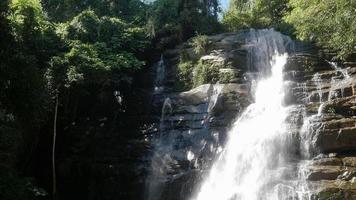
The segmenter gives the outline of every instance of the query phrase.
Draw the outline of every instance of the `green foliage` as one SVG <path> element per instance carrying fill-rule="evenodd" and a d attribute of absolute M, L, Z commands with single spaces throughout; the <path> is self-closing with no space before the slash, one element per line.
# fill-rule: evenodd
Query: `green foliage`
<path fill-rule="evenodd" d="M 212 83 L 217 83 L 219 80 L 219 71 L 220 67 L 219 65 L 211 64 L 204 63 L 200 61 L 196 66 L 193 72 L 193 87 L 196 87 L 203 84 Z"/>
<path fill-rule="evenodd" d="M 354 14 L 356 5 L 354 1 L 344 0 L 328 1 L 314 0 L 310 1 L 298 0 L 291 0 L 290 4 L 293 9 L 285 18 L 286 21 L 294 25 L 298 38 L 304 40 L 311 41 L 315 41 L 319 44 L 325 47 L 338 51 L 338 56 L 344 59 L 356 51 L 356 41 L 355 37 L 356 27 L 356 15 Z"/>
<path fill-rule="evenodd" d="M 215 83 L 219 82 L 228 83 L 234 78 L 235 78 L 235 74 L 230 71 L 226 73 L 221 73 L 220 71 L 224 66 L 218 63 L 214 63 L 204 62 L 201 60 L 196 63 L 193 61 L 187 61 L 181 60 L 177 68 L 177 78 L 176 89 L 181 90 L 188 90 L 203 84 L 211 83 Z"/>
<path fill-rule="evenodd" d="M 1 24 L 0 33 L 0 132 L 0 199 L 10 200 L 11 199 L 34 199 L 34 195 L 31 191 L 32 187 L 28 179 L 23 177 L 20 169 L 26 169 L 29 159 L 32 155 L 34 149 L 38 138 L 40 128 L 46 121 L 49 97 L 45 86 L 45 82 L 43 78 L 43 70 L 46 66 L 47 59 L 55 52 L 49 48 L 56 45 L 57 40 L 51 27 L 44 16 L 39 1 L 13 0 L 10 5 L 1 3 L 0 24 Z"/>
<path fill-rule="evenodd" d="M 146 6 L 142 1 L 138 0 L 109 0 L 105 1 L 99 0 L 89 0 L 85 1 L 79 0 L 42 0 L 43 6 L 47 12 L 51 20 L 58 22 L 65 22 L 71 19 L 79 14 L 85 10 L 92 9 L 97 15 L 101 17 L 103 16 L 118 17 L 126 21 L 129 21 L 135 24 L 143 25 L 145 21 L 146 11 L 147 4 Z"/>
<path fill-rule="evenodd" d="M 218 21 L 218 14 L 220 10 L 219 4 L 217 0 L 207 0 L 203 1 L 195 0 L 180 0 L 178 5 L 179 21 L 180 26 L 182 29 L 182 35 L 183 39 L 187 39 L 191 37 L 197 33 L 206 34 L 210 34 L 215 33 L 221 30 Z"/>
<path fill-rule="evenodd" d="M 219 74 L 219 83 L 223 84 L 230 83 L 231 83 L 231 82 L 236 76 L 236 75 L 233 70 L 228 70 L 230 69 L 224 71 L 220 71 Z"/>
<path fill-rule="evenodd" d="M 68 87 L 86 84 L 91 85 L 95 84 L 100 85 L 112 81 L 119 83 L 122 81 L 130 81 L 131 79 L 128 74 L 124 75 L 124 73 L 133 73 L 142 67 L 144 63 L 136 58 L 132 53 L 124 52 L 116 53 L 104 43 L 84 44 L 77 41 L 71 45 L 70 51 L 59 57 L 53 57 L 51 61 L 51 66 L 47 72 L 47 78 L 52 88 L 61 85 Z"/>
<path fill-rule="evenodd" d="M 177 77 L 178 79 L 177 86 L 176 86 L 178 90 L 188 90 L 192 88 L 193 82 L 193 78 L 192 76 L 195 65 L 192 61 L 185 61 L 187 62 L 182 61 L 178 64 L 177 73 Z"/>
<path fill-rule="evenodd" d="M 103 90 L 111 95 L 113 88 L 129 87 L 136 72 L 145 64 L 140 57 L 150 42 L 146 36 L 144 28 L 138 25 L 143 23 L 142 2 L 132 0 L 127 5 L 130 9 L 116 14 L 113 10 L 107 13 L 103 7 L 84 8 L 72 7 L 76 11 L 70 10 L 63 11 L 61 6 L 52 10 L 46 10 L 48 5 L 44 5 L 38 0 L 14 0 L 10 2 L 1 0 L 0 7 L 0 132 L 0 199 L 34 199 L 45 194 L 44 190 L 34 186 L 25 176 L 33 176 L 31 172 L 35 162 L 33 154 L 37 152 L 40 139 L 40 133 L 46 132 L 46 136 L 52 130 L 53 94 L 59 92 L 59 124 L 58 131 L 61 135 L 65 130 L 61 129 L 79 118 L 77 113 L 87 111 L 89 107 L 79 108 L 78 102 L 90 94 L 91 102 L 97 101 Z M 74 1 L 60 0 L 56 1 L 42 1 L 53 5 L 64 3 L 74 5 Z M 68 19 L 59 24 L 55 24 L 52 20 L 57 16 L 59 20 Z M 137 8 L 141 13 L 129 13 Z"/>
<path fill-rule="evenodd" d="M 147 38 L 145 34 L 145 29 L 131 25 L 118 18 L 110 17 L 98 17 L 93 10 L 85 10 L 77 16 L 73 18 L 73 20 L 67 24 L 63 25 L 56 31 L 60 33 L 65 40 L 78 40 L 85 43 L 89 43 L 102 42 L 114 50 L 118 50 L 123 49 L 127 51 L 140 52 L 144 51 L 148 44 Z"/>
<path fill-rule="evenodd" d="M 156 0 L 151 6 L 152 15 L 151 13 L 150 19 L 154 22 L 155 27 L 160 26 L 165 26 L 168 24 L 174 24 L 176 23 L 178 18 L 179 18 L 178 9 L 179 1 L 175 0 Z"/>
<path fill-rule="evenodd" d="M 150 14 L 147 20 L 147 24 L 146 29 L 149 35 L 156 40 L 159 46 L 164 48 L 167 47 L 171 47 L 179 43 L 188 39 L 197 34 L 211 34 L 222 30 L 218 21 L 218 14 L 220 10 L 219 4 L 217 0 L 207 0 L 203 1 L 195 0 L 155 0 L 150 6 Z"/>
<path fill-rule="evenodd" d="M 29 42 L 33 40 L 40 40 L 35 36 L 41 36 L 43 35 L 52 28 L 50 23 L 47 21 L 45 16 L 43 12 L 41 4 L 39 0 L 12 0 L 10 6 L 10 13 L 7 17 L 10 19 L 12 30 L 13 35 L 15 36 L 17 40 L 25 42 Z"/>
<path fill-rule="evenodd" d="M 75 85 L 100 85 L 113 82 L 118 83 L 122 81 L 130 84 L 132 74 L 142 67 L 145 64 L 135 56 L 135 52 L 141 52 L 145 50 L 148 44 L 144 29 L 130 25 L 118 18 L 112 17 L 98 17 L 93 10 L 85 10 L 69 22 L 61 25 L 56 31 L 68 45 L 68 50 L 61 55 L 53 57 L 50 63 L 51 67 L 47 71 L 47 78 L 50 84 L 51 88 L 57 88 L 62 86 L 69 87 Z"/>
<path fill-rule="evenodd" d="M 85 42 L 90 42 L 92 43 L 96 41 L 99 35 L 98 31 L 99 23 L 100 25 L 100 20 L 98 16 L 96 15 L 94 11 L 90 10 L 86 10 L 79 14 L 78 16 L 74 17 L 67 27 L 66 30 L 67 35 L 65 35 L 67 39 L 74 40 L 79 40 Z"/>
<path fill-rule="evenodd" d="M 192 40 L 191 44 L 193 47 L 195 54 L 198 54 L 196 55 L 200 56 L 207 53 L 210 43 L 208 37 L 205 35 L 196 35 Z"/>
<path fill-rule="evenodd" d="M 273 26 L 274 27 L 278 27 L 283 25 L 283 21 L 282 18 L 289 8 L 287 4 L 288 0 L 259 0 L 251 1 L 235 0 L 231 0 L 229 10 L 225 13 L 223 18 L 223 22 L 228 29 L 234 31 L 245 28 L 264 28 Z"/>

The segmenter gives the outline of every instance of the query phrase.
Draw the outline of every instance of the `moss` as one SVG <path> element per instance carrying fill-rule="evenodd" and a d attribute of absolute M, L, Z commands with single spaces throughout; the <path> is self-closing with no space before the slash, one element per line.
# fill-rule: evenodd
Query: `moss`
<path fill-rule="evenodd" d="M 225 84 L 227 83 L 231 83 L 232 80 L 236 78 L 236 75 L 234 71 L 232 70 L 223 70 L 225 71 L 220 71 L 219 74 L 219 83 Z"/>
<path fill-rule="evenodd" d="M 341 190 L 336 188 L 335 189 L 331 189 L 324 191 L 320 192 L 316 197 L 315 199 L 320 200 L 334 200 L 349 199 L 353 199 L 353 198 L 355 194 L 353 192 L 345 190 Z"/>

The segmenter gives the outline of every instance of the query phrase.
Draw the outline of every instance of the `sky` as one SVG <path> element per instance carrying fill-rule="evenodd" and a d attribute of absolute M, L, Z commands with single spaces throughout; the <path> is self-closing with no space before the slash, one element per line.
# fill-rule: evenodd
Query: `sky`
<path fill-rule="evenodd" d="M 229 3 L 229 0 L 220 0 L 221 6 L 224 12 L 228 7 Z"/>

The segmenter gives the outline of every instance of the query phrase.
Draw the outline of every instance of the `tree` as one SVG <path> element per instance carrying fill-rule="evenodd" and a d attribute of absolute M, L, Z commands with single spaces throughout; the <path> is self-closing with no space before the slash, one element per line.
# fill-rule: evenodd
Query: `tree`
<path fill-rule="evenodd" d="M 355 37 L 356 27 L 356 16 L 355 14 L 356 2 L 349 0 L 337 0 L 333 1 L 327 0 L 314 0 L 310 1 L 298 0 L 291 0 L 290 3 L 292 10 L 284 19 L 295 27 L 297 36 L 300 39 L 310 41 L 315 41 L 320 45 L 334 50 L 338 52 L 337 54 L 339 58 L 345 59 L 356 51 L 356 41 Z"/>
<path fill-rule="evenodd" d="M 33 175 L 29 172 L 33 162 L 34 155 L 38 142 L 40 129 L 46 121 L 47 111 L 49 103 L 47 90 L 43 74 L 47 65 L 46 62 L 53 53 L 52 44 L 55 44 L 56 38 L 53 30 L 42 12 L 40 2 L 35 0 L 28 1 L 22 0 L 15 0 L 11 1 L 1 1 L 0 6 L 0 88 L 0 154 L 2 159 L 4 155 L 9 155 L 0 165 L 1 170 L 0 199 L 30 199 L 34 196 L 32 182 L 27 176 Z"/>
<path fill-rule="evenodd" d="M 288 4 L 288 0 L 257 0 L 253 1 L 239 0 L 231 0 L 229 10 L 225 13 L 223 18 L 223 22 L 229 30 L 237 31 L 235 30 L 246 28 L 264 28 L 269 27 L 280 28 L 280 26 L 284 26 L 283 17 L 285 13 L 289 10 Z"/>
<path fill-rule="evenodd" d="M 79 0 L 43 0 L 43 5 L 49 16 L 53 21 L 58 22 L 65 22 L 70 20 L 74 17 L 78 15 L 83 11 L 90 9 L 94 11 L 98 16 L 103 17 L 101 16 L 119 17 L 124 20 L 136 24 L 142 25 L 145 21 L 146 5 L 140 0 L 109 0 L 105 1 L 99 0 L 89 0 L 85 1 Z"/>
<path fill-rule="evenodd" d="M 221 27 L 218 18 L 218 14 L 221 10 L 219 5 L 218 0 L 202 0 L 204 1 L 196 0 L 155 0 L 149 7 L 149 15 L 147 19 L 147 31 L 159 48 L 170 48 L 190 38 L 198 33 L 201 34 L 211 34 L 221 31 Z"/>

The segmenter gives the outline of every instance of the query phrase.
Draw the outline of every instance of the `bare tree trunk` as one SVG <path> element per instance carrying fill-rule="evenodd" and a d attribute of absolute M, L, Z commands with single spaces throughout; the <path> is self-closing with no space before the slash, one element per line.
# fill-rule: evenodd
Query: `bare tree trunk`
<path fill-rule="evenodd" d="M 55 100 L 55 107 L 54 118 L 53 133 L 53 137 L 52 154 L 52 168 L 53 184 L 53 188 L 52 192 L 53 200 L 57 199 L 56 198 L 57 189 L 56 184 L 56 173 L 55 156 L 56 143 L 57 127 L 57 122 L 58 108 L 59 102 L 58 97 L 58 93 L 56 93 Z"/>

